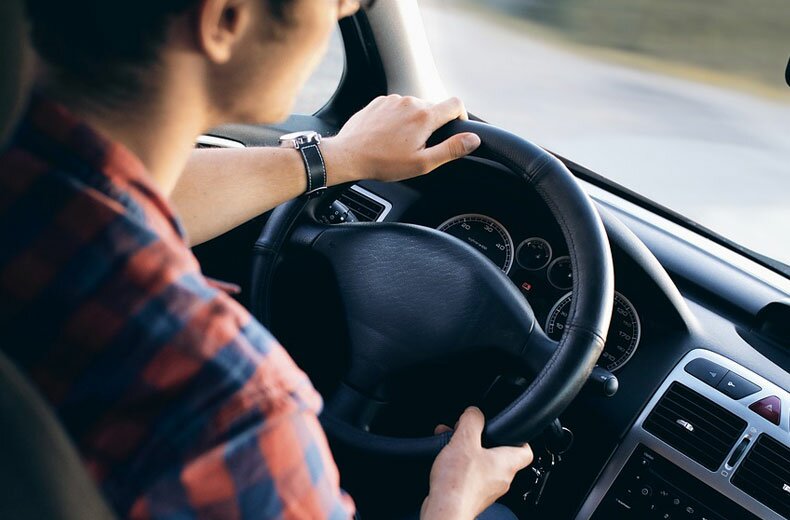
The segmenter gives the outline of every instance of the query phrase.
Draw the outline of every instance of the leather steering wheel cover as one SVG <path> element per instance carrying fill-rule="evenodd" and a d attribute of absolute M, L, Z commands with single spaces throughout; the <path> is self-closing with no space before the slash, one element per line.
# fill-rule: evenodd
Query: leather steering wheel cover
<path fill-rule="evenodd" d="M 282 204 L 273 210 L 254 245 L 251 272 L 251 312 L 266 327 L 271 327 L 271 297 L 274 273 L 284 244 L 299 216 L 310 201 L 305 197 L 298 197 Z"/>
<path fill-rule="evenodd" d="M 610 246 L 601 220 L 592 202 L 563 163 L 540 147 L 496 127 L 472 121 L 453 121 L 438 131 L 432 139 L 441 140 L 461 132 L 475 132 L 481 137 L 482 144 L 474 155 L 495 161 L 509 168 L 532 187 L 546 204 L 560 227 L 568 246 L 574 276 L 572 289 L 573 299 L 566 325 L 566 331 L 553 355 L 525 392 L 495 417 L 487 422 L 485 436 L 491 444 L 518 444 L 535 437 L 568 406 L 582 388 L 603 349 L 612 311 L 614 295 L 614 275 Z"/>
<path fill-rule="evenodd" d="M 456 120 L 438 130 L 431 139 L 431 143 L 440 141 L 461 132 L 473 132 L 481 137 L 482 145 L 473 155 L 500 163 L 508 168 L 535 190 L 548 207 L 559 225 L 568 246 L 574 276 L 572 289 L 573 299 L 566 325 L 566 331 L 555 352 L 528 388 L 504 410 L 486 423 L 485 436 L 487 445 L 517 445 L 535 437 L 568 406 L 582 388 L 602 351 L 611 316 L 614 297 L 614 276 L 610 247 L 602 222 L 592 202 L 563 163 L 539 147 L 519 137 L 484 123 Z M 448 441 L 446 435 L 421 438 L 396 438 L 372 434 L 331 417 L 321 417 L 322 421 L 329 432 L 340 442 L 378 455 L 426 457 L 435 456 Z M 271 276 L 281 248 L 302 208 L 297 211 L 292 201 L 277 209 L 266 225 L 254 250 L 253 277 L 253 311 L 260 320 L 264 316 L 255 309 L 255 302 L 267 301 L 271 286 Z M 263 322 L 268 325 L 268 315 Z"/>

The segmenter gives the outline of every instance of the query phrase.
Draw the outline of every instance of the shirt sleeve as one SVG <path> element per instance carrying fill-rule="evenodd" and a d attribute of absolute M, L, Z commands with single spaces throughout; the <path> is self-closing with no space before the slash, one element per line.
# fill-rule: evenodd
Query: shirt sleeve
<path fill-rule="evenodd" d="M 157 440 L 159 446 L 145 455 L 172 461 L 168 465 L 160 466 L 157 477 L 143 488 L 131 506 L 130 517 L 136 519 L 175 518 L 272 519 L 347 519 L 352 517 L 354 509 L 351 499 L 340 489 L 338 472 L 317 416 L 321 406 L 321 399 L 307 378 L 278 343 L 235 302 L 220 292 L 202 287 L 202 280 L 182 282 L 203 304 L 193 309 L 191 318 L 177 340 L 166 347 L 146 367 L 143 376 L 147 384 L 166 399 L 175 393 L 181 396 L 171 409 L 173 417 L 161 416 L 172 438 Z"/>
<path fill-rule="evenodd" d="M 143 489 L 131 508 L 131 518 L 314 519 L 347 519 L 353 515 L 353 503 L 340 489 L 338 472 L 317 417 L 322 402 L 307 378 L 296 366 L 281 346 L 253 320 L 249 321 L 238 329 L 237 336 L 215 351 L 204 341 L 199 365 L 186 386 L 192 389 L 176 407 L 175 419 L 179 424 L 175 434 L 155 451 L 172 461 L 172 465 L 160 469 L 159 476 Z M 147 368 L 145 376 L 165 397 L 173 387 L 186 387 L 177 374 L 182 363 L 175 359 L 186 352 L 169 354 L 163 349 L 162 355 Z M 212 319 L 227 320 L 227 326 L 244 319 L 243 312 L 233 308 L 224 296 L 217 295 Z M 197 320 L 188 336 L 217 337 L 216 325 Z"/>
<path fill-rule="evenodd" d="M 57 108 L 40 105 L 29 115 L 17 148 L 0 158 L 0 223 L 12 223 L 0 228 L 0 315 L 6 336 L 19 339 L 15 359 L 50 403 L 80 453 L 86 467 L 119 517 L 163 519 L 341 519 L 353 515 L 352 501 L 340 490 L 338 472 L 317 417 L 322 401 L 308 379 L 278 343 L 241 305 L 209 284 L 184 241 L 176 218 L 140 163 L 123 146 L 111 144 Z"/>

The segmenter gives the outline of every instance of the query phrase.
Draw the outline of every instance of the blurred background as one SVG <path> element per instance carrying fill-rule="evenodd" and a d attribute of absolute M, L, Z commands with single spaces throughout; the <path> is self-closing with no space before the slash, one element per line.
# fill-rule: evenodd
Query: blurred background
<path fill-rule="evenodd" d="M 419 0 L 426 29 L 438 69 L 450 94 L 462 97 L 469 111 L 489 122 L 504 127 L 660 203 L 746 247 L 790 265 L 790 89 L 783 78 L 790 53 L 790 5 L 787 0 Z M 342 57 L 329 55 L 326 62 L 338 64 Z M 330 66 L 317 74 L 332 74 Z"/>

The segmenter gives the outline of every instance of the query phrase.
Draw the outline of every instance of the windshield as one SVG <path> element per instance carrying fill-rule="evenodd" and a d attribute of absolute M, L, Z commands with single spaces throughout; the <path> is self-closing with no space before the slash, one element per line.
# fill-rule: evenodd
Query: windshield
<path fill-rule="evenodd" d="M 437 66 L 450 94 L 461 96 L 470 112 L 533 141 L 663 205 L 745 247 L 790 265 L 790 88 L 785 83 L 784 72 L 790 52 L 790 10 L 786 0 L 595 0 L 421 0 L 422 12 Z"/>

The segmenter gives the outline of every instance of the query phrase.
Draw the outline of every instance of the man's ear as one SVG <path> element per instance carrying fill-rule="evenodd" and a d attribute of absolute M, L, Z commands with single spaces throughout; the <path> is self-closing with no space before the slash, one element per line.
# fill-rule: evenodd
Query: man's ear
<path fill-rule="evenodd" d="M 242 38 L 249 25 L 252 18 L 251 7 L 249 0 L 203 0 L 200 4 L 197 14 L 196 27 L 198 44 L 200 48 L 211 61 L 221 64 L 229 61 L 235 47 Z"/>

